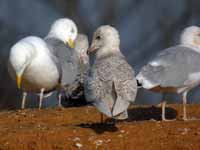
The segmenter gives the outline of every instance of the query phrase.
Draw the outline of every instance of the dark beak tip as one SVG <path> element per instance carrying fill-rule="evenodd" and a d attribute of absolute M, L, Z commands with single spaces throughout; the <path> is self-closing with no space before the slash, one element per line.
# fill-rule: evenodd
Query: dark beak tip
<path fill-rule="evenodd" d="M 137 86 L 140 87 L 142 86 L 142 83 L 138 82 L 140 81 L 136 79 L 137 83 Z"/>
<path fill-rule="evenodd" d="M 87 50 L 87 55 L 88 55 L 93 51 L 93 47 L 89 47 Z"/>
<path fill-rule="evenodd" d="M 98 48 L 94 46 L 95 47 L 91 46 L 93 47 L 88 48 L 87 53 L 88 56 L 89 54 L 95 52 Z"/>

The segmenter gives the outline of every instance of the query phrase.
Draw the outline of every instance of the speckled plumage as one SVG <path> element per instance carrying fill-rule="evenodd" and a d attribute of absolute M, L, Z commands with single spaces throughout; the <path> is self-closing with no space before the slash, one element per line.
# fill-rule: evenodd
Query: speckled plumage
<path fill-rule="evenodd" d="M 131 66 L 127 62 L 124 57 L 121 53 L 118 48 L 118 44 L 114 43 L 119 41 L 117 38 L 113 43 L 113 45 L 116 46 L 116 49 L 109 49 L 109 43 L 108 46 L 101 46 L 106 49 L 102 49 L 100 49 L 90 55 L 91 64 L 85 84 L 85 93 L 87 100 L 97 107 L 98 110 L 103 113 L 110 117 L 117 119 L 125 119 L 128 117 L 127 110 L 128 107 L 131 102 L 134 102 L 136 96 L 137 90 L 137 85 L 136 80 L 134 76 L 134 72 Z M 95 34 L 98 35 L 98 31 L 101 34 L 118 37 L 117 32 L 112 27 L 108 26 L 103 26 L 98 29 Z M 94 43 L 91 47 L 95 47 Z M 110 37 L 114 40 L 116 38 Z M 105 34 L 109 32 L 111 34 Z M 104 42 L 105 45 L 106 38 Z M 102 50 L 104 52 L 101 54 Z M 112 44 L 112 41 L 109 42 Z M 102 40 L 104 40 L 103 38 L 102 36 Z M 96 56 L 99 55 L 100 57 Z"/>
<path fill-rule="evenodd" d="M 130 102 L 134 102 L 136 95 L 137 90 L 137 86 L 136 81 L 134 77 L 134 72 L 131 67 L 122 56 L 109 56 L 109 57 L 96 61 L 89 72 L 89 73 L 86 84 L 86 94 L 88 101 L 92 102 L 100 111 L 111 117 L 115 116 L 121 113 L 128 108 Z M 99 103 L 103 103 L 104 106 L 98 105 Z M 106 107 L 104 108 L 101 107 Z"/>

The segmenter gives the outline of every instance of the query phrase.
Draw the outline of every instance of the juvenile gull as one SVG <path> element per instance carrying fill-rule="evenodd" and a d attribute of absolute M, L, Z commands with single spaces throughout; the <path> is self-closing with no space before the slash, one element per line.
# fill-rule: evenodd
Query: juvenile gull
<path fill-rule="evenodd" d="M 18 87 L 24 91 L 23 95 L 22 106 L 24 109 L 27 92 L 40 93 L 40 101 L 39 108 L 41 108 L 43 96 L 44 92 L 48 93 L 50 91 L 57 89 L 62 90 L 63 86 L 71 83 L 75 80 L 77 73 L 77 62 L 78 58 L 74 50 L 67 47 L 67 43 L 70 47 L 74 47 L 74 41 L 77 35 L 77 30 L 76 26 L 72 20 L 66 18 L 62 18 L 55 21 L 51 27 L 51 29 L 45 40 L 38 37 L 28 37 L 20 41 L 11 48 L 9 60 L 9 71 L 12 77 L 16 80 Z M 60 94 L 59 95 L 59 106 L 60 104 Z"/>
<path fill-rule="evenodd" d="M 183 120 L 187 120 L 186 110 L 187 98 L 187 93 L 193 88 L 200 84 L 200 51 L 199 47 L 200 43 L 200 31 L 199 27 L 193 26 L 186 28 L 183 32 L 181 36 L 181 44 L 173 47 L 168 48 L 159 53 L 156 57 L 145 66 L 141 69 L 140 73 L 136 77 L 138 81 L 142 86 L 143 88 L 158 92 L 164 93 L 163 96 L 168 93 L 175 93 L 182 94 L 183 108 Z M 165 110 L 166 100 L 162 98 L 162 120 L 166 121 L 165 114 Z"/>
<path fill-rule="evenodd" d="M 91 46 L 88 50 L 90 61 L 90 66 L 88 74 L 86 78 L 85 85 L 85 93 L 87 101 L 92 103 L 99 111 L 108 116 L 117 119 L 125 119 L 128 117 L 127 110 L 128 107 L 131 102 L 134 102 L 136 95 L 137 91 L 137 87 L 136 80 L 134 76 L 134 72 L 131 66 L 127 62 L 125 58 L 121 52 L 119 47 L 120 45 L 119 33 L 116 29 L 108 25 L 106 25 L 98 28 L 93 36 L 93 40 Z"/>

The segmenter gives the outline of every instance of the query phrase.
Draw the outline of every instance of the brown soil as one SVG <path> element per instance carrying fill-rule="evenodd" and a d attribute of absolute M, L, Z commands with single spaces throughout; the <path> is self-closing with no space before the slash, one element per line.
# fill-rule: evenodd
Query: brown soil
<path fill-rule="evenodd" d="M 67 108 L 62 110 L 56 109 L 45 109 L 41 110 L 31 109 L 20 111 L 4 111 L 0 113 L 0 149 L 23 150 L 23 149 L 38 150 L 49 150 L 53 149 L 58 150 L 76 150 L 80 149 L 87 150 L 134 150 L 200 150 L 200 120 L 195 118 L 200 118 L 200 105 L 188 105 L 188 116 L 194 120 L 190 121 L 181 121 L 182 113 L 182 105 L 170 105 L 167 110 L 167 116 L 171 119 L 176 118 L 176 121 L 164 122 L 160 121 L 160 115 L 161 111 L 159 108 L 146 106 L 143 107 L 135 106 L 129 109 L 130 119 L 122 122 L 118 122 L 114 125 L 112 120 L 106 119 L 106 124 L 100 124 L 100 114 L 92 106 L 75 108 Z"/>

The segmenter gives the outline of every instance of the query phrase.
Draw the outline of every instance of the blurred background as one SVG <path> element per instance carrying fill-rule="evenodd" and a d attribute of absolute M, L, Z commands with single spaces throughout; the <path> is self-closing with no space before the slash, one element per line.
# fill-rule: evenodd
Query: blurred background
<path fill-rule="evenodd" d="M 47 34 L 51 24 L 57 19 L 63 17 L 68 17 L 74 20 L 78 26 L 79 32 L 87 34 L 90 40 L 95 29 L 101 25 L 108 24 L 112 25 L 118 29 L 120 33 L 121 43 L 121 49 L 123 53 L 127 58 L 128 62 L 132 65 L 137 73 L 142 66 L 158 52 L 163 49 L 179 43 L 179 36 L 181 31 L 186 27 L 192 25 L 200 25 L 200 0 L 117 0 L 103 0 L 99 1 L 89 0 L 19 0 L 15 1 L 11 0 L 0 0 L 0 89 L 0 108 L 13 108 L 20 107 L 21 101 L 21 92 L 16 87 L 14 82 L 10 78 L 7 71 L 7 60 L 11 46 L 21 39 L 27 36 L 32 35 L 43 37 Z M 140 89 L 137 98 L 136 103 L 143 104 L 155 104 L 159 103 L 162 97 L 161 94 L 154 93 Z M 189 95 L 188 99 L 190 103 L 200 102 L 200 89 L 196 88 Z M 169 95 L 170 102 L 181 102 L 181 97 L 177 95 Z M 29 107 L 38 105 L 37 97 L 31 100 L 29 97 L 27 106 Z M 50 100 L 44 102 L 46 106 L 50 105 L 52 106 L 56 104 L 55 98 L 51 98 Z"/>

